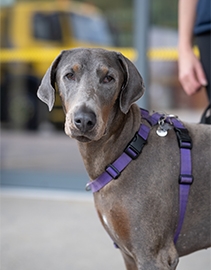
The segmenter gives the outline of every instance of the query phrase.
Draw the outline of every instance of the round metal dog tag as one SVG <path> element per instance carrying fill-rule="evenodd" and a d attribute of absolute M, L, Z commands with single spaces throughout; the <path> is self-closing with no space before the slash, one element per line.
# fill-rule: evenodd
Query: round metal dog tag
<path fill-rule="evenodd" d="M 168 133 L 167 130 L 166 130 L 159 128 L 156 130 L 157 135 L 161 137 L 165 137 Z"/>

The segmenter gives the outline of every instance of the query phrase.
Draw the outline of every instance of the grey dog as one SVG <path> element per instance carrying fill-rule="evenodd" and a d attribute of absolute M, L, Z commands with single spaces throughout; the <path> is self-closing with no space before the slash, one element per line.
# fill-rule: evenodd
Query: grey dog
<path fill-rule="evenodd" d="M 210 212 L 211 148 L 211 127 L 207 125 L 185 123 L 193 142 L 193 147 L 191 152 L 192 158 L 194 182 L 191 186 L 185 218 L 179 238 L 175 245 L 174 240 L 174 234 L 177 226 L 179 211 L 179 192 L 178 177 L 180 170 L 180 153 L 174 129 L 169 130 L 167 136 L 161 137 L 156 134 L 156 127 L 152 127 L 149 136 L 148 141 L 139 157 L 130 163 L 117 180 L 113 180 L 99 191 L 94 193 L 95 206 L 100 219 L 105 229 L 113 240 L 118 246 L 123 256 L 127 270 L 157 269 L 162 270 L 176 269 L 179 257 L 201 249 L 210 247 L 211 242 L 210 233 Z M 134 102 L 140 98 L 144 91 L 143 80 L 133 63 L 126 58 L 120 53 L 99 49 L 90 49 L 81 48 L 72 50 L 63 51 L 54 61 L 44 76 L 38 91 L 38 97 L 48 105 L 50 111 L 53 107 L 55 98 L 55 89 L 58 88 L 66 117 L 65 126 L 65 131 L 68 136 L 76 139 L 86 168 L 91 180 L 95 179 L 104 172 L 106 166 L 119 157 L 142 123 L 149 124 L 141 116 L 139 108 Z"/>

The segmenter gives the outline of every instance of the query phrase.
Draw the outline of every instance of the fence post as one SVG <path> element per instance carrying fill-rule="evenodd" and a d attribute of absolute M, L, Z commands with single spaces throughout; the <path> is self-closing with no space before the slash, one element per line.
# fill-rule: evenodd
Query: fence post
<path fill-rule="evenodd" d="M 137 103 L 140 107 L 147 109 L 149 109 L 149 98 L 148 87 L 149 83 L 148 68 L 147 50 L 148 46 L 149 32 L 149 28 L 150 6 L 150 0 L 134 0 L 133 4 L 134 6 L 134 40 L 134 46 L 138 53 L 138 58 L 135 64 L 142 76 L 144 80 L 146 91 L 144 95 Z"/>

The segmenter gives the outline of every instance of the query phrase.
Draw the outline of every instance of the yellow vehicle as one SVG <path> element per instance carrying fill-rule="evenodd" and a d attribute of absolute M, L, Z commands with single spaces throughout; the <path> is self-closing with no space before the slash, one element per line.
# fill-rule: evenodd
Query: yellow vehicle
<path fill-rule="evenodd" d="M 2 7 L 0 10 L 0 20 L 1 33 L 0 40 L 1 50 L 0 54 L 1 68 L 1 121 L 12 127 L 23 128 L 36 129 L 41 119 L 46 115 L 45 110 L 36 97 L 36 93 L 40 80 L 54 58 L 62 49 L 85 46 L 101 46 L 108 47 L 115 46 L 112 32 L 108 23 L 99 9 L 91 5 L 65 0 L 51 2 L 20 2 L 9 7 Z M 64 118 L 59 98 L 57 98 L 54 109 L 50 115 L 50 120 L 55 123 L 62 123 Z"/>

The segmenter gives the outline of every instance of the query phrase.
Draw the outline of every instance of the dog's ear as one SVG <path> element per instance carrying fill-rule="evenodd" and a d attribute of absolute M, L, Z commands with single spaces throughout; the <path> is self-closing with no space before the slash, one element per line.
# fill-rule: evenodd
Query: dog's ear
<path fill-rule="evenodd" d="M 49 111 L 51 111 L 53 107 L 55 100 L 55 85 L 56 69 L 60 60 L 64 52 L 64 50 L 52 63 L 51 65 L 46 72 L 42 80 L 37 92 L 37 95 L 39 99 L 48 105 Z"/>
<path fill-rule="evenodd" d="M 120 95 L 120 108 L 122 112 L 126 114 L 129 110 L 131 105 L 143 95 L 145 89 L 142 77 L 141 76 L 134 64 L 120 53 L 118 53 L 118 58 L 123 69 L 125 79 Z"/>

